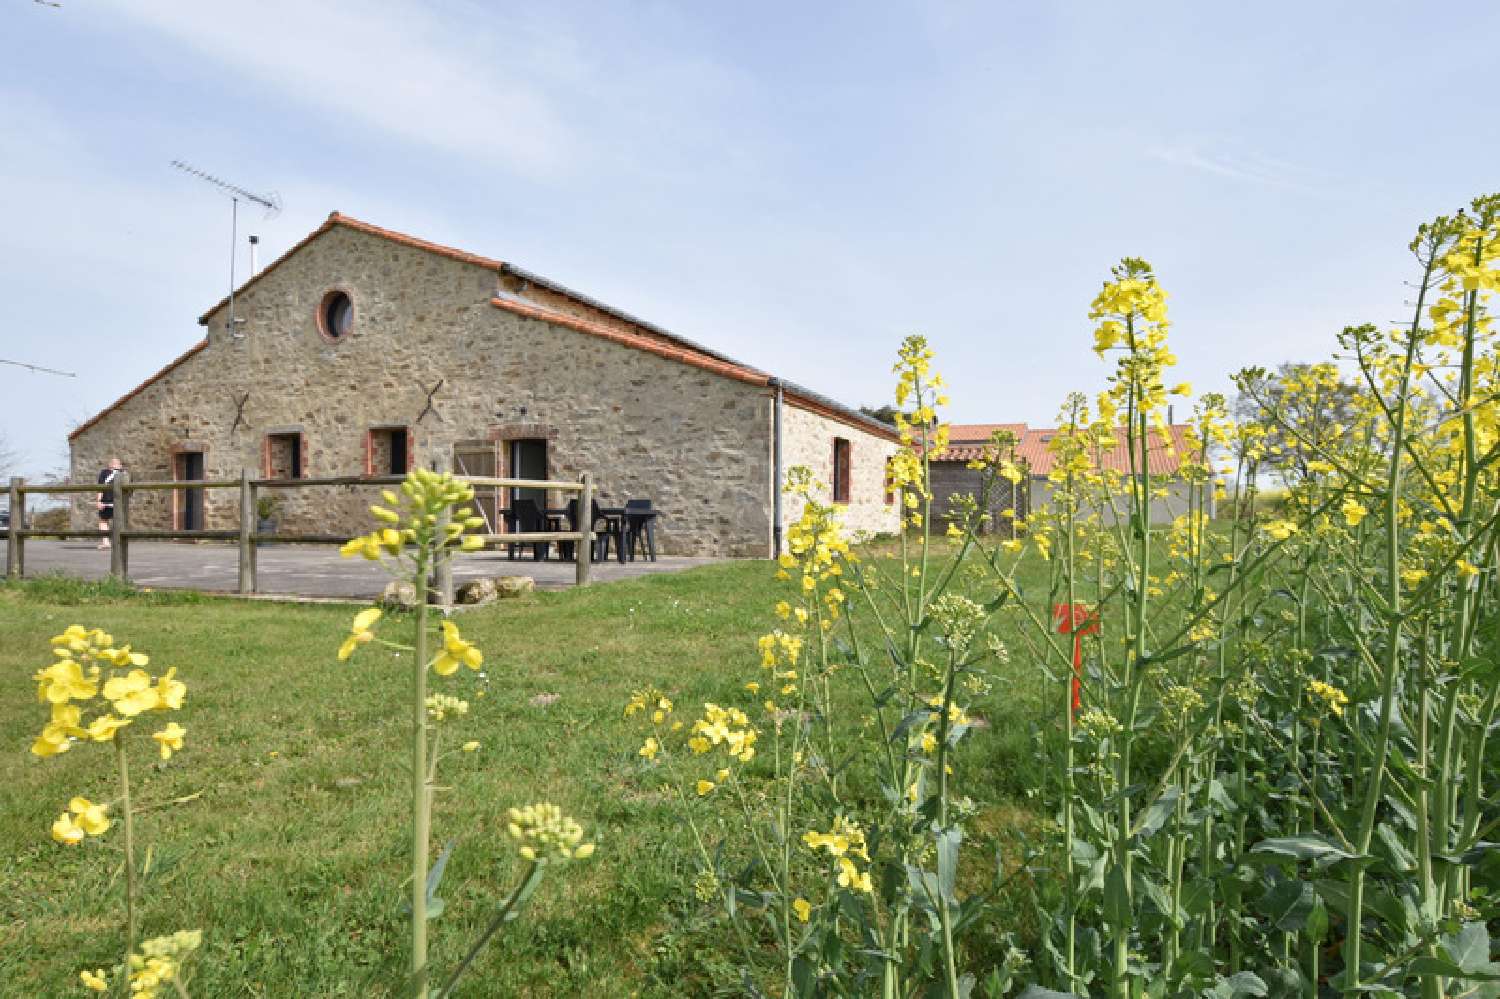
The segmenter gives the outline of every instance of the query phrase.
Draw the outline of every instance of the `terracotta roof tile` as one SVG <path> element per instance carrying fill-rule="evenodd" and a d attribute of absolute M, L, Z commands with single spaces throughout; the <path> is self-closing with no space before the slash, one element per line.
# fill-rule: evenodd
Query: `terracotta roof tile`
<path fill-rule="evenodd" d="M 950 441 L 956 444 L 971 442 L 987 442 L 996 431 L 1004 430 L 1020 436 L 1025 433 L 1027 427 L 1025 423 L 987 423 L 983 424 L 950 424 Z"/>
<path fill-rule="evenodd" d="M 1056 428 L 1031 428 L 1023 424 L 963 425 L 971 427 L 1019 428 L 1016 457 L 1026 462 L 1033 477 L 1046 477 L 1054 466 L 1055 456 L 1048 445 L 1059 432 Z M 1187 453 L 1186 435 L 1192 429 L 1187 425 L 1173 425 L 1168 428 L 1171 443 L 1156 431 L 1152 431 L 1147 458 L 1147 471 L 1154 476 L 1172 476 L 1177 474 Z M 1124 429 L 1117 429 L 1114 446 L 1102 452 L 1099 457 L 1100 467 L 1127 474 L 1130 469 L 1130 456 L 1126 447 L 1126 435 Z M 933 457 L 934 461 L 968 462 L 982 457 L 985 448 L 968 442 L 974 438 L 954 438 L 959 442 Z"/>

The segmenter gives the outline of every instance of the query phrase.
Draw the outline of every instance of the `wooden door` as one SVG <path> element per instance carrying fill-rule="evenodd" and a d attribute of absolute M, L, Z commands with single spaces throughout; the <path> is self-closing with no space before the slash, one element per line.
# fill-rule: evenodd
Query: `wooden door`
<path fill-rule="evenodd" d="M 203 530 L 203 489 L 188 489 L 174 490 L 177 530 Z M 179 481 L 201 481 L 204 477 L 203 454 L 196 452 L 183 452 L 174 456 L 174 480 Z"/>
<path fill-rule="evenodd" d="M 497 477 L 498 466 L 496 445 L 489 443 L 457 444 L 454 449 L 454 473 L 462 476 Z M 479 515 L 485 519 L 485 532 L 491 534 L 499 533 L 499 511 L 501 507 L 501 489 L 489 486 L 475 486 L 475 506 Z"/>

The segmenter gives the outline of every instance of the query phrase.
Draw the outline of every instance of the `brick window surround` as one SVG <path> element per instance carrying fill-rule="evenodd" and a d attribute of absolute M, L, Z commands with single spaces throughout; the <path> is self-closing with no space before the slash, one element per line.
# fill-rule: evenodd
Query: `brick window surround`
<path fill-rule="evenodd" d="M 262 473 L 265 478 L 303 478 L 308 476 L 306 434 L 300 431 L 269 432 L 264 435 L 262 443 Z"/>
<path fill-rule="evenodd" d="M 351 290 L 343 286 L 333 286 L 320 299 L 315 318 L 316 326 L 321 337 L 328 343 L 339 343 L 348 337 L 353 331 L 357 315 Z"/>
<path fill-rule="evenodd" d="M 415 438 L 411 427 L 402 425 L 373 426 L 367 430 L 364 439 L 364 475 L 369 476 L 404 475 L 414 467 Z"/>

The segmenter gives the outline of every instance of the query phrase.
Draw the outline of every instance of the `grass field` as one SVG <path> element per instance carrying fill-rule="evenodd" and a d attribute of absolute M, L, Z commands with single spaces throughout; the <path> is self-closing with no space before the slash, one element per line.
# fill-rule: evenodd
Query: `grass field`
<path fill-rule="evenodd" d="M 144 892 L 144 935 L 197 927 L 206 932 L 193 990 L 196 996 L 380 996 L 401 978 L 406 955 L 401 881 L 408 869 L 407 666 L 368 646 L 348 664 L 333 659 L 354 608 L 218 600 L 47 580 L 0 587 L 0 661 L 6 681 L 0 697 L 0 995 L 80 995 L 76 972 L 119 960 L 121 871 L 114 833 L 69 850 L 52 843 L 47 830 L 72 794 L 107 801 L 115 788 L 108 748 L 86 744 L 51 760 L 27 752 L 46 715 L 29 677 L 49 660 L 48 638 L 74 622 L 103 628 L 153 655 L 153 670 L 175 665 L 188 685 L 186 750 L 163 765 L 141 744 L 133 751 L 141 843 L 155 844 Z M 469 697 L 475 707 L 457 735 L 482 741 L 482 749 L 445 760 L 434 822 L 434 841 L 460 840 L 443 885 L 448 908 L 433 930 L 435 966 L 449 967 L 480 929 L 517 869 L 500 818 L 509 806 L 550 799 L 583 821 L 600 848 L 593 860 L 550 873 L 527 915 L 485 952 L 460 995 L 700 995 L 736 991 L 710 912 L 692 897 L 694 868 L 683 827 L 637 749 L 640 735 L 621 710 L 632 689 L 655 684 L 685 707 L 706 700 L 743 704 L 742 684 L 758 672 L 754 638 L 770 628 L 779 585 L 765 562 L 740 562 L 500 603 L 462 615 L 463 631 L 487 653 L 484 684 L 466 674 L 435 688 Z M 1025 819 L 1041 681 L 1017 645 L 1010 671 L 975 709 L 991 724 L 966 744 L 964 790 L 986 807 L 976 827 L 999 841 Z"/>

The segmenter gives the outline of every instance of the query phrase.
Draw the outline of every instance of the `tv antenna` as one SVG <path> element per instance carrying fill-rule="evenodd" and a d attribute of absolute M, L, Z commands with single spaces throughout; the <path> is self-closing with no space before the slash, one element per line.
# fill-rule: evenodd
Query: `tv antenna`
<path fill-rule="evenodd" d="M 76 377 L 76 373 L 56 369 L 40 365 L 10 359 L 0 358 L 0 364 L 11 365 L 28 369 L 34 372 L 50 374 L 68 377 Z"/>
<path fill-rule="evenodd" d="M 238 205 L 241 200 L 260 206 L 265 210 L 264 218 L 268 220 L 279 214 L 282 207 L 280 196 L 273 192 L 266 195 L 257 194 L 237 185 L 228 182 L 180 160 L 172 160 L 171 165 L 212 185 L 231 198 L 232 206 L 231 241 L 227 329 L 236 340 L 243 335 L 239 331 L 234 312 L 235 276 L 235 261 L 237 245 L 237 227 Z"/>

